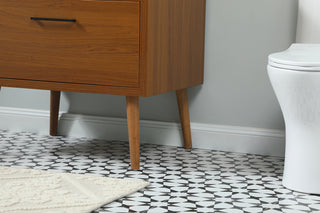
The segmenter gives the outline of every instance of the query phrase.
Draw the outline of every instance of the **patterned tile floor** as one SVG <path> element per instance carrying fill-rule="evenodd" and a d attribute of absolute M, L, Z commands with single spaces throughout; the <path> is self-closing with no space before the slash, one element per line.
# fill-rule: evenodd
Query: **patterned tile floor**
<path fill-rule="evenodd" d="M 251 213 L 260 212 L 272 213 L 283 212 L 289 213 L 310 212 L 320 212 L 320 196 L 297 193 L 284 188 L 281 184 L 283 165 L 283 158 L 195 149 L 189 150 L 173 147 L 153 145 L 141 145 L 141 171 L 131 171 L 129 167 L 129 155 L 127 142 L 95 140 L 82 138 L 73 138 L 42 136 L 31 133 L 16 133 L 0 130 L 0 166 L 7 166 L 76 173 L 89 173 L 118 178 L 127 178 L 142 179 L 151 182 L 151 186 L 144 190 L 114 202 L 95 211 L 92 213 L 119 212 L 148 212 L 152 213 L 171 212 L 223 212 L 230 213 L 247 212 Z"/>

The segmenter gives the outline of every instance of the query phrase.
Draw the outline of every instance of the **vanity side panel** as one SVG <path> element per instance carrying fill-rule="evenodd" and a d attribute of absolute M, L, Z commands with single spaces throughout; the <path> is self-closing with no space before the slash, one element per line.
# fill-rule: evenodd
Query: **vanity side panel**
<path fill-rule="evenodd" d="M 205 17 L 205 12 L 206 0 L 145 0 L 144 4 L 147 8 L 147 21 L 145 29 L 146 33 L 145 40 L 146 38 L 145 57 L 146 62 L 145 66 L 141 66 L 142 71 L 141 74 L 145 75 L 146 85 L 144 96 L 150 96 L 203 84 L 204 60 Z M 143 68 L 146 69 L 144 73 Z"/>

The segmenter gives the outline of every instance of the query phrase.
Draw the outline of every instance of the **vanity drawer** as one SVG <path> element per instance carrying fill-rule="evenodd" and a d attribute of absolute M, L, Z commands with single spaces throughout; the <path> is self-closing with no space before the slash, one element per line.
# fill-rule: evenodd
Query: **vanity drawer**
<path fill-rule="evenodd" d="M 0 6 L 0 78 L 19 79 L 54 82 L 132 87 L 139 87 L 139 1 L 105 0 L 2 0 Z M 45 20 L 32 20 L 32 19 L 45 18 Z"/>

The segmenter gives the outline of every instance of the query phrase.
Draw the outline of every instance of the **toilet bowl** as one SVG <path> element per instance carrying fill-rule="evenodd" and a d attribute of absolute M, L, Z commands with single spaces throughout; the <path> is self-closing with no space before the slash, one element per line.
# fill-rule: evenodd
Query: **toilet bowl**
<path fill-rule="evenodd" d="M 283 52 L 271 54 L 269 57 L 268 70 L 268 74 L 275 93 L 279 102 L 284 117 L 286 129 L 286 137 L 285 160 L 283 180 L 283 185 L 288 188 L 296 191 L 315 194 L 320 194 L 320 44 L 292 44 L 289 49 Z"/>

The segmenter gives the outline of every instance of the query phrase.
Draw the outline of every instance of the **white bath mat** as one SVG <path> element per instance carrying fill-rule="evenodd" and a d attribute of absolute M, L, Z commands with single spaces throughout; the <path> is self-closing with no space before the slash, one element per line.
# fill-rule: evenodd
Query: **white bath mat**
<path fill-rule="evenodd" d="M 145 181 L 117 179 L 101 177 L 90 175 L 85 175 L 51 172 L 36 170 L 5 167 L 0 167 L 0 213 L 56 213 L 86 213 L 96 209 L 108 203 L 137 191 L 147 186 L 149 184 Z"/>

